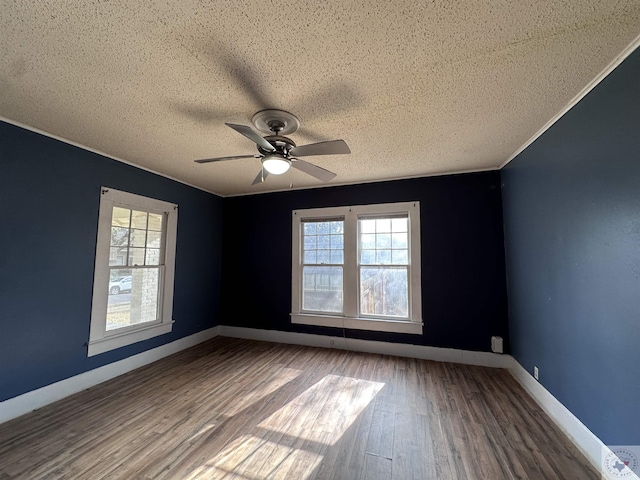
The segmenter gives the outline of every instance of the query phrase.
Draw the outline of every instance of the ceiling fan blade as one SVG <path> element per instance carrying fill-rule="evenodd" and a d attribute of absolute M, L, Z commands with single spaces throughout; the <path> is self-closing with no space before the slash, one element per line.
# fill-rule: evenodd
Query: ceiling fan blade
<path fill-rule="evenodd" d="M 255 185 L 264 182 L 268 175 L 268 173 L 263 167 L 254 180 L 251 185 Z"/>
<path fill-rule="evenodd" d="M 272 152 L 276 150 L 271 144 L 250 127 L 242 125 L 224 123 L 229 127 L 248 138 L 257 144 L 258 146 L 267 151 Z"/>
<path fill-rule="evenodd" d="M 336 176 L 336 173 L 332 172 L 310 163 L 296 158 L 291 158 L 291 166 L 320 180 L 324 182 L 328 182 Z"/>
<path fill-rule="evenodd" d="M 295 147 L 289 152 L 293 156 L 304 156 L 323 155 L 346 154 L 350 154 L 351 152 L 348 146 L 344 140 L 336 140 L 332 141 L 328 141 L 310 144 L 297 147 Z"/>
<path fill-rule="evenodd" d="M 255 155 L 240 155 L 238 156 L 229 156 L 213 158 L 199 159 L 194 161 L 197 163 L 209 163 L 213 162 L 231 160 L 235 159 L 248 158 L 254 158 L 257 156 Z"/>

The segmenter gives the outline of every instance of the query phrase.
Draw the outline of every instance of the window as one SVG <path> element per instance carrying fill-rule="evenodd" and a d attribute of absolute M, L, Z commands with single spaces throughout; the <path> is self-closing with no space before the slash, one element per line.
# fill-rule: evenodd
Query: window
<path fill-rule="evenodd" d="M 343 309 L 343 272 L 344 256 L 343 241 L 344 220 L 327 220 L 318 221 L 304 221 L 302 229 L 303 237 L 302 247 L 303 251 L 302 270 L 303 279 L 302 308 L 306 311 L 329 312 L 341 313 Z"/>
<path fill-rule="evenodd" d="M 292 323 L 418 334 L 422 333 L 420 271 L 419 202 L 401 203 L 299 210 L 293 211 L 292 289 Z"/>
<path fill-rule="evenodd" d="M 173 279 L 177 226 L 177 205 L 103 187 L 101 193 L 95 266 L 92 311 L 88 356 L 91 356 L 169 332 L 172 328 Z"/>

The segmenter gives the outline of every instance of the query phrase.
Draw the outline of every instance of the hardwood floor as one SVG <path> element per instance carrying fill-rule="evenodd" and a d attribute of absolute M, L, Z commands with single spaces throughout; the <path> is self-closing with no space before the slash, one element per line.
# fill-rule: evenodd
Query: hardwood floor
<path fill-rule="evenodd" d="M 9 422 L 0 426 L 0 479 L 91 479 L 110 478 L 133 479 L 337 479 L 392 480 L 425 479 L 597 479 L 601 478 L 510 375 L 503 370 L 360 353 L 249 341 L 219 337 Z"/>

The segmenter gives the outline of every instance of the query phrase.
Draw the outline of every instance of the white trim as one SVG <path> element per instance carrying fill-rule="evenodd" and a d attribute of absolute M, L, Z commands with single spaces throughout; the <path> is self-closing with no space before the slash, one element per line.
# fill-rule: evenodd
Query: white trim
<path fill-rule="evenodd" d="M 87 355 L 92 356 L 157 336 L 171 332 L 174 324 L 172 317 L 177 226 L 178 206 L 172 203 L 103 186 L 100 190 L 100 200 L 94 273 L 91 319 Z M 112 217 L 112 211 L 114 206 L 122 206 L 133 210 L 138 209 L 163 215 L 166 223 L 163 227 L 163 248 L 162 259 L 157 267 L 159 274 L 158 318 L 154 322 L 138 324 L 112 331 L 106 331 L 106 321 L 108 308 L 109 258 Z"/>
<path fill-rule="evenodd" d="M 421 269 L 420 216 L 420 202 L 416 201 L 303 209 L 292 210 L 292 294 L 291 317 L 292 323 L 355 329 L 413 334 L 422 334 Z M 408 224 L 408 247 L 409 261 L 407 265 L 397 266 L 406 268 L 408 276 L 408 317 L 403 319 L 386 317 L 360 316 L 360 287 L 359 270 L 361 266 L 359 260 L 360 244 L 359 219 L 371 216 L 398 215 L 406 216 Z M 343 308 L 341 312 L 317 312 L 303 309 L 302 294 L 303 285 L 302 272 L 304 264 L 302 257 L 302 222 L 312 220 L 333 220 L 340 218 L 344 225 L 344 260 L 342 265 L 343 271 Z"/>
<path fill-rule="evenodd" d="M 423 323 L 406 320 L 405 321 L 376 318 L 368 318 L 346 317 L 327 315 L 302 314 L 291 314 L 291 323 L 298 324 L 322 326 L 351 329 L 388 332 L 412 334 L 423 334 Z"/>
<path fill-rule="evenodd" d="M 639 35 L 617 56 L 592 80 L 559 112 L 555 115 L 537 132 L 533 136 L 511 155 L 508 159 L 498 166 L 498 170 L 502 169 L 510 162 L 527 148 L 579 102 L 623 62 L 634 50 L 640 46 L 640 35 Z"/>
<path fill-rule="evenodd" d="M 556 424 L 569 438 L 572 442 L 585 456 L 604 478 L 610 478 L 603 470 L 603 458 L 612 451 L 569 410 L 546 389 L 526 370 L 512 356 L 507 356 L 510 363 L 507 367 L 510 372 L 536 402 L 550 417 Z M 625 478 L 632 480 L 639 480 L 638 476 L 634 475 Z"/>
<path fill-rule="evenodd" d="M 230 337 L 270 342 L 346 350 L 429 360 L 498 368 L 507 368 L 511 363 L 511 357 L 499 354 L 426 346 L 375 341 L 301 333 L 228 326 L 220 326 L 220 335 Z"/>
<path fill-rule="evenodd" d="M 88 357 L 93 356 L 110 351 L 123 346 L 128 345 L 169 333 L 172 331 L 172 326 L 174 321 L 162 323 L 157 323 L 149 325 L 145 324 L 139 326 L 134 330 L 124 332 L 120 332 L 94 340 L 89 341 L 88 346 Z"/>
<path fill-rule="evenodd" d="M 219 335 L 220 327 L 216 326 L 152 349 L 100 367 L 12 398 L 0 403 L 0 424 L 7 421 L 42 407 L 121 375 L 208 340 Z"/>
<path fill-rule="evenodd" d="M 179 179 L 151 169 L 121 158 L 79 143 L 59 136 L 34 127 L 5 117 L 0 115 L 0 121 L 7 123 L 44 136 L 73 146 L 119 162 L 162 177 L 172 180 L 179 183 L 199 190 L 211 194 L 222 197 L 223 196 L 199 186 L 191 184 Z"/>

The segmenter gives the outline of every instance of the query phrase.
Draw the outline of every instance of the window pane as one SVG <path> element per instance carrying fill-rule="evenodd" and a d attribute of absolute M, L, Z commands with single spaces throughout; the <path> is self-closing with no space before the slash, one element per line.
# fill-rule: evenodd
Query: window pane
<path fill-rule="evenodd" d="M 127 265 L 127 247 L 121 248 L 123 247 L 110 247 L 109 266 L 118 266 L 123 265 L 121 266 Z"/>
<path fill-rule="evenodd" d="M 343 286 L 343 272 L 342 267 L 333 266 L 329 267 L 311 267 L 305 266 L 303 269 L 303 291 L 302 306 L 303 310 L 312 311 L 341 313 L 343 306 L 342 288 Z"/>
<path fill-rule="evenodd" d="M 375 248 L 379 249 L 390 248 L 391 246 L 391 235 L 389 234 L 377 234 L 376 237 L 376 246 Z"/>
<path fill-rule="evenodd" d="M 321 264 L 325 264 L 330 263 L 330 250 L 318 250 L 317 253 L 317 262 L 315 263 Z"/>
<path fill-rule="evenodd" d="M 366 249 L 374 249 L 375 247 L 375 234 L 362 234 L 361 237 L 361 248 Z"/>
<path fill-rule="evenodd" d="M 146 244 L 146 230 L 132 229 L 131 232 L 130 245 L 136 247 L 144 247 Z"/>
<path fill-rule="evenodd" d="M 146 251 L 145 265 L 158 265 L 161 263 L 160 260 L 160 251 L 161 250 L 157 249 L 148 248 Z"/>
<path fill-rule="evenodd" d="M 390 264 L 391 262 L 391 250 L 377 250 L 376 263 L 379 264 Z"/>
<path fill-rule="evenodd" d="M 343 235 L 331 235 L 330 240 L 330 248 L 333 249 L 338 249 L 342 250 L 344 245 L 344 242 Z"/>
<path fill-rule="evenodd" d="M 304 236 L 304 250 L 313 250 L 317 248 L 317 238 L 314 234 L 313 236 Z"/>
<path fill-rule="evenodd" d="M 109 295 L 118 295 L 122 293 L 130 292 L 132 283 L 131 269 L 112 269 L 110 273 L 109 290 Z M 110 299 L 110 303 L 112 303 Z"/>
<path fill-rule="evenodd" d="M 158 214 L 149 213 L 148 220 L 148 230 L 158 231 L 162 231 L 163 216 L 164 215 Z"/>
<path fill-rule="evenodd" d="M 372 219 L 366 220 L 368 219 L 363 219 L 365 220 L 360 220 L 360 229 L 361 233 L 375 233 L 376 224 L 376 220 Z"/>
<path fill-rule="evenodd" d="M 128 228 L 117 227 L 111 226 L 111 235 L 110 246 L 127 246 L 128 242 L 129 232 Z"/>
<path fill-rule="evenodd" d="M 334 221 L 322 221 L 304 222 L 303 227 L 303 264 L 327 264 L 336 263 L 340 264 L 344 263 L 344 238 L 343 234 L 344 222 L 339 220 Z"/>
<path fill-rule="evenodd" d="M 129 227 L 130 216 L 131 212 L 129 209 L 118 207 L 113 207 L 112 216 L 112 225 L 122 227 Z"/>
<path fill-rule="evenodd" d="M 408 219 L 406 218 L 393 218 L 392 221 L 392 232 L 407 232 L 408 230 L 407 226 L 408 224 Z"/>
<path fill-rule="evenodd" d="M 331 222 L 318 222 L 316 223 L 317 227 L 317 233 L 318 235 L 323 234 L 329 234 L 331 229 Z"/>
<path fill-rule="evenodd" d="M 331 263 L 334 264 L 343 264 L 344 262 L 344 255 L 342 250 L 331 250 Z"/>
<path fill-rule="evenodd" d="M 376 232 L 379 233 L 386 233 L 391 232 L 391 223 L 390 219 L 377 219 L 376 222 Z"/>
<path fill-rule="evenodd" d="M 109 291 L 106 328 L 108 331 L 136 324 L 155 321 L 158 315 L 159 283 L 159 268 L 150 268 L 148 269 L 137 269 L 133 270 L 115 269 L 111 271 L 111 280 L 109 284 Z"/>
<path fill-rule="evenodd" d="M 320 249 L 329 249 L 330 247 L 330 236 L 328 235 L 319 235 L 315 238 L 317 238 L 317 248 Z"/>
<path fill-rule="evenodd" d="M 408 277 L 406 268 L 361 267 L 360 274 L 360 310 L 362 315 L 388 316 L 408 318 Z"/>
<path fill-rule="evenodd" d="M 144 265 L 145 261 L 145 248 L 129 248 L 129 260 L 128 265 L 134 266 L 136 265 L 140 266 Z"/>
<path fill-rule="evenodd" d="M 132 273 L 132 269 L 126 268 L 118 268 L 116 269 L 111 269 L 110 272 L 110 282 L 127 277 L 131 277 Z"/>
<path fill-rule="evenodd" d="M 303 225 L 303 229 L 304 235 L 315 235 L 316 233 L 316 223 L 314 222 L 305 222 Z"/>
<path fill-rule="evenodd" d="M 404 249 L 402 250 L 392 250 L 392 262 L 390 263 L 394 264 L 399 265 L 397 264 L 407 265 L 408 263 L 408 250 Z"/>
<path fill-rule="evenodd" d="M 366 265 L 375 264 L 376 260 L 376 251 L 374 250 L 361 250 L 360 261 L 360 263 Z"/>
<path fill-rule="evenodd" d="M 132 212 L 131 225 L 132 228 L 145 229 L 147 228 L 147 216 L 148 216 L 147 212 L 133 210 Z"/>
<path fill-rule="evenodd" d="M 397 248 L 401 249 L 406 248 L 407 248 L 407 234 L 406 232 L 404 233 L 394 233 L 392 236 L 392 248 L 396 249 Z"/>
<path fill-rule="evenodd" d="M 148 232 L 147 233 L 147 242 L 146 246 L 148 247 L 155 248 L 160 248 L 161 246 L 161 240 L 162 232 L 150 231 Z"/>
<path fill-rule="evenodd" d="M 361 250 L 359 254 L 361 265 L 408 265 L 408 245 L 407 218 L 392 218 L 381 218 L 360 220 L 360 238 L 359 247 Z M 364 233 L 365 225 L 371 230 L 371 224 L 375 226 L 376 234 Z"/>

